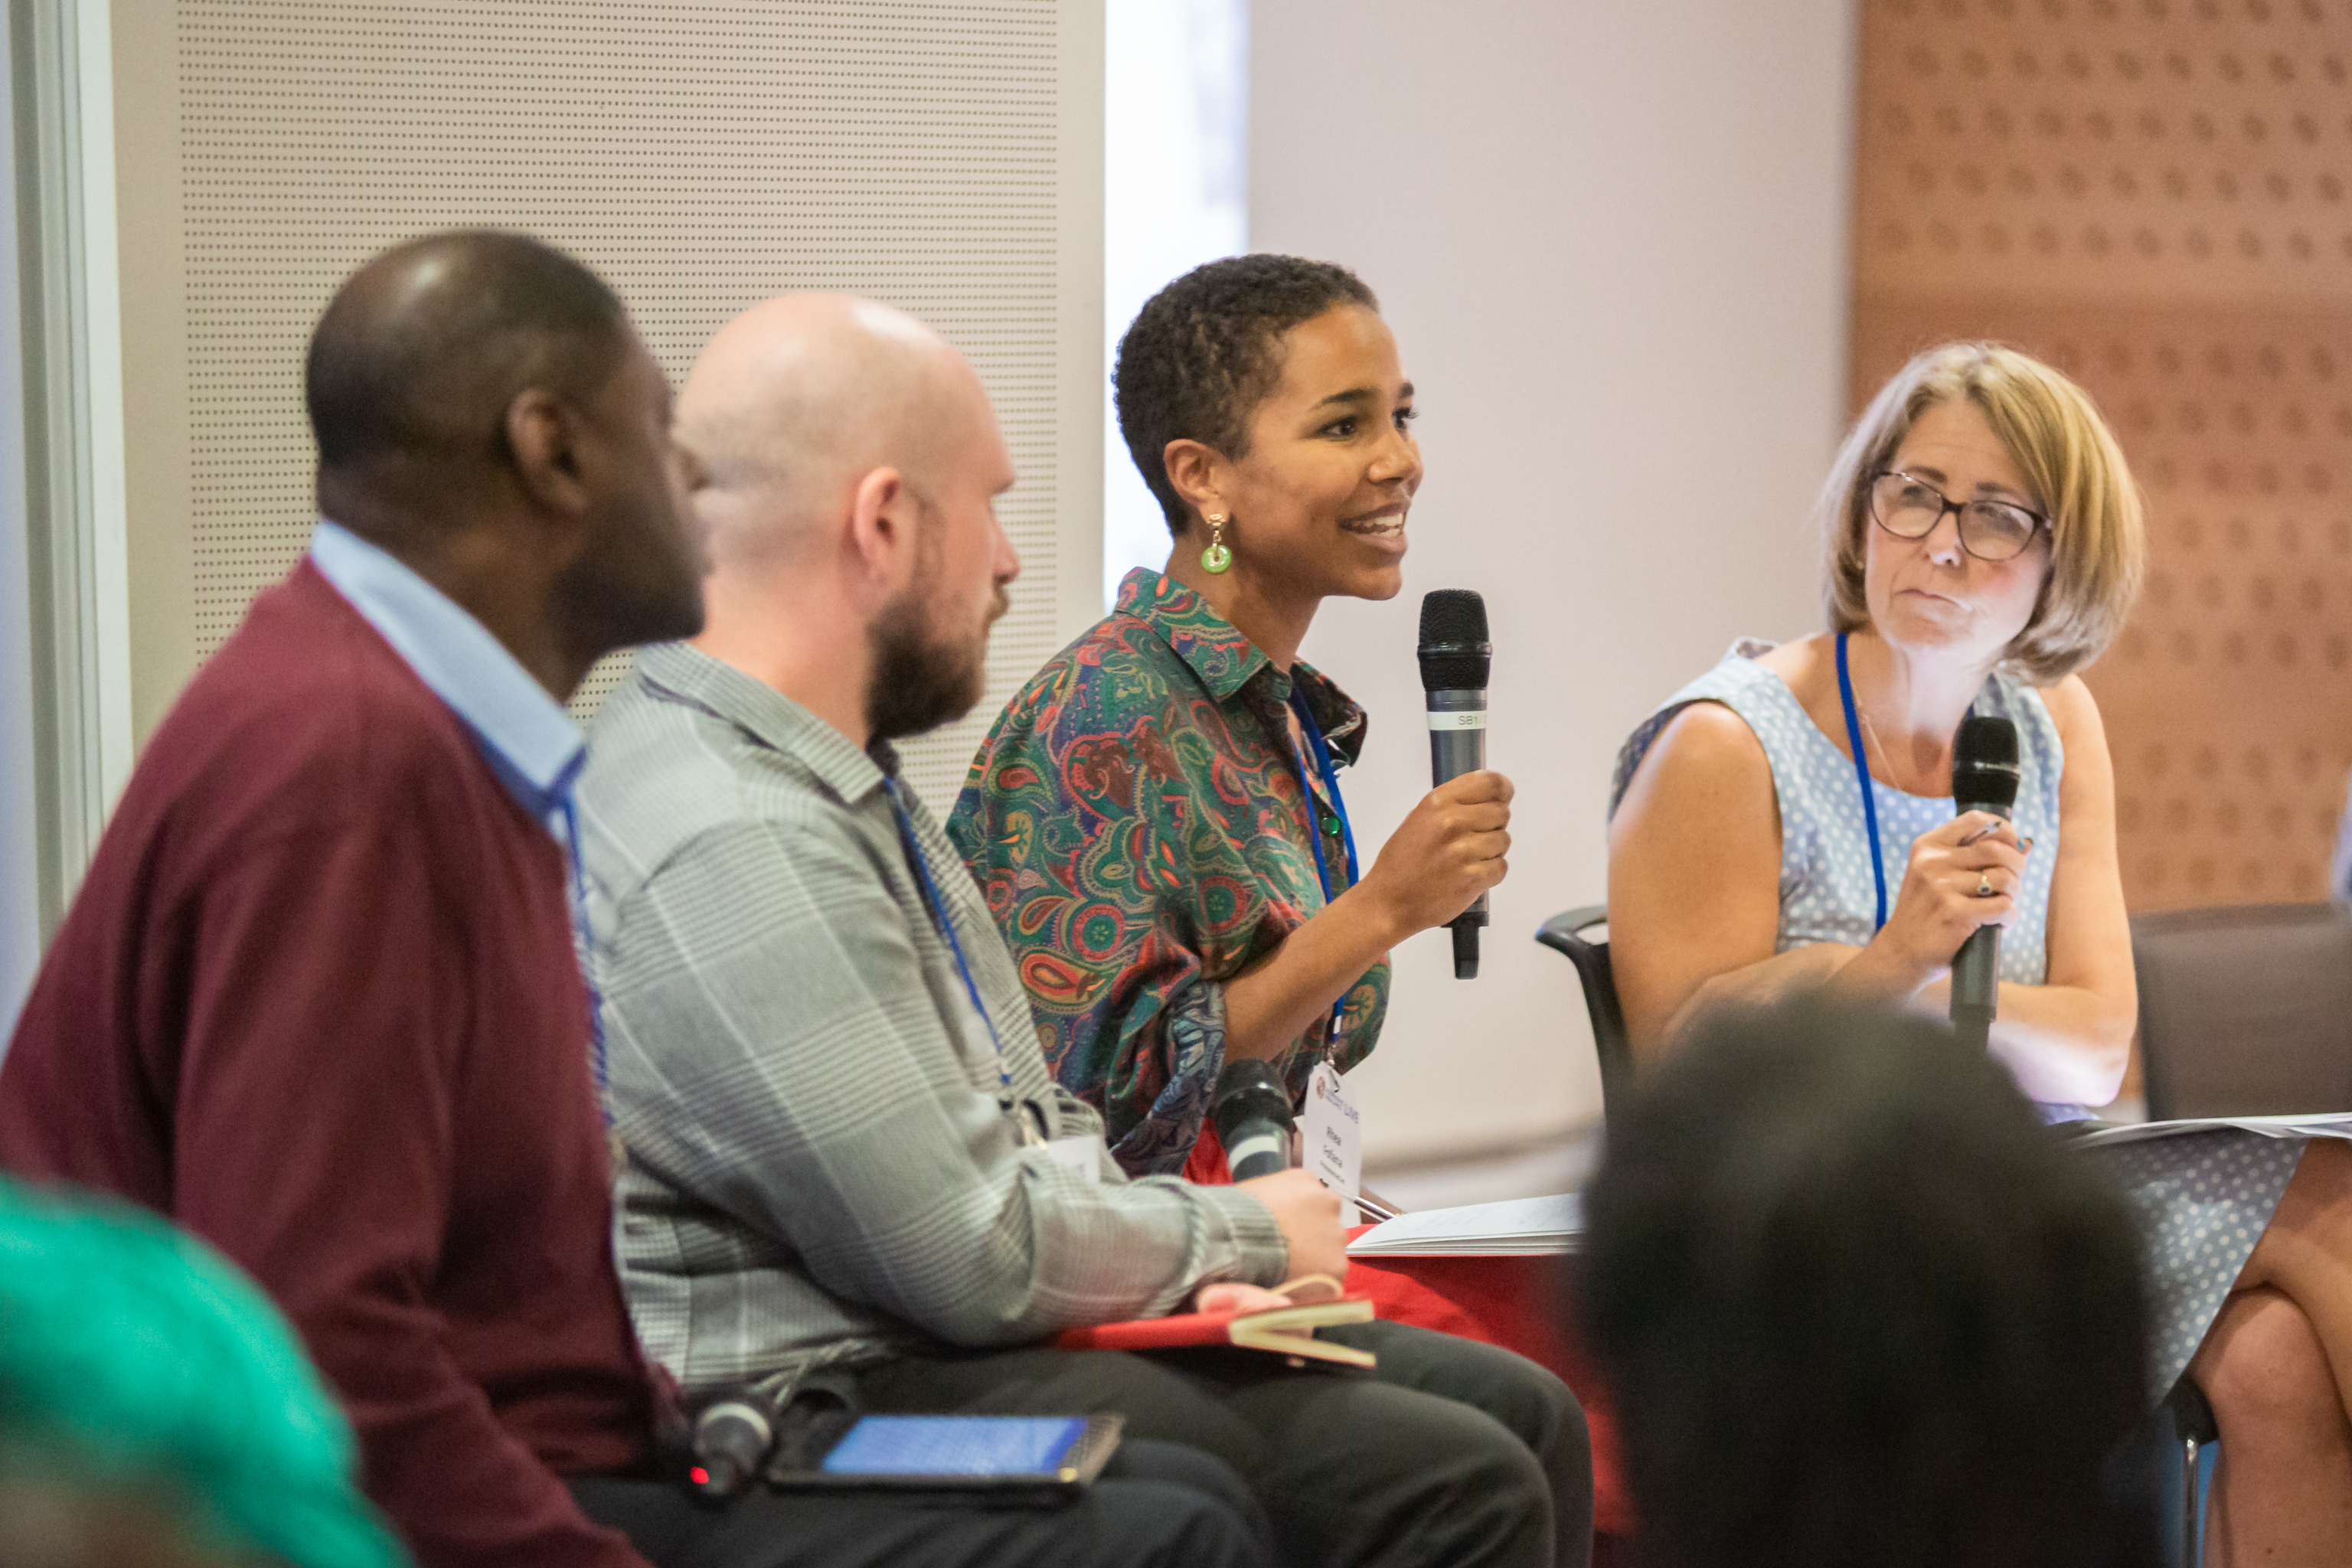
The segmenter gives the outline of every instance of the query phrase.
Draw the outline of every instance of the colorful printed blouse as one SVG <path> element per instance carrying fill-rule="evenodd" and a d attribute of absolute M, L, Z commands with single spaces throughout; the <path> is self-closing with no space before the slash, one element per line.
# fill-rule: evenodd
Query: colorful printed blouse
<path fill-rule="evenodd" d="M 1297 680 L 1337 763 L 1353 763 L 1365 733 L 1362 710 L 1302 661 L 1287 675 L 1189 588 L 1141 569 L 1124 579 L 1115 611 L 1046 665 L 1013 700 L 978 753 L 948 828 L 1011 946 L 1037 1016 L 1044 1051 L 1063 1084 L 1103 1112 L 1115 1157 L 1134 1174 L 1181 1171 L 1199 1137 L 1224 1054 L 1223 983 L 1263 958 L 1325 903 L 1310 835 L 1319 826 L 1335 897 L 1348 879 L 1339 823 L 1307 758 L 1318 823 L 1310 823 L 1286 704 Z M 1385 1006 L 1389 972 L 1385 961 L 1366 973 L 1347 994 L 1337 1048 L 1328 1012 L 1296 1041 L 1280 1065 L 1297 1100 L 1312 1065 L 1327 1052 L 1343 1072 L 1373 1048 Z"/>

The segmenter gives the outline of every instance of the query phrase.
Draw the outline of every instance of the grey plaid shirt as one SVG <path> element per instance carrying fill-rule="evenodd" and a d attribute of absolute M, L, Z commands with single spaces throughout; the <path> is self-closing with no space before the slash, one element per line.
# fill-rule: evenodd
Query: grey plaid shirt
<path fill-rule="evenodd" d="M 1161 1178 L 1129 1182 L 1106 1156 L 1095 1184 L 1064 1169 L 1002 1110 L 998 1054 L 921 897 L 886 791 L 884 768 L 823 721 L 751 677 L 686 646 L 648 648 L 596 719 L 580 788 L 592 970 L 602 994 L 611 1106 L 628 1156 L 617 1183 L 622 1281 L 644 1345 L 691 1390 L 909 1352 L 941 1342 L 974 1347 L 1029 1342 L 1064 1328 L 1171 1311 L 1201 1283 L 1231 1279 L 1271 1285 L 1283 1276 L 1286 1249 L 1267 1209 L 1245 1194 Z M 908 793 L 913 828 L 1003 1047 L 1013 1095 L 1046 1138 L 1100 1133 L 1099 1119 L 1051 1079 L 1013 963 L 963 865 L 927 810 Z"/>

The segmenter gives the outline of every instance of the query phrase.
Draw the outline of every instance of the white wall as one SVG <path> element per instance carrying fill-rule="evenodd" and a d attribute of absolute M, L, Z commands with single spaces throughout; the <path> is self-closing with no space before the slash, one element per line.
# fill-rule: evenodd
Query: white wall
<path fill-rule="evenodd" d="M 17 205 L 13 199 L 0 206 L 0 1051 L 4 1051 L 40 954 L 38 878 L 36 828 L 32 637 L 24 440 L 23 366 L 18 295 Z M 0 115 L 0 170 L 10 171 L 9 188 L 14 191 L 14 115 Z M 9 30 L 0 27 L 0 82 L 13 81 Z"/>
<path fill-rule="evenodd" d="M 1430 783 L 1413 647 L 1421 594 L 1434 587 L 1472 587 L 1486 595 L 1496 648 L 1491 759 L 1518 784 L 1511 878 L 1496 893 L 1480 979 L 1456 983 L 1441 931 L 1400 948 L 1388 1029 L 1378 1053 L 1351 1077 L 1375 1165 L 1538 1136 L 1598 1114 L 1598 1077 L 1570 966 L 1530 940 L 1541 918 L 1603 895 L 1605 788 L 1617 746 L 1641 716 L 1744 633 L 1785 638 L 1818 624 L 1808 510 L 1843 416 L 1853 0 L 1646 0 L 1632 6 L 1580 0 L 1254 0 L 1249 231 L 1253 247 L 1345 261 L 1378 290 L 1419 391 L 1427 478 L 1412 515 L 1406 592 L 1391 604 L 1327 604 L 1304 652 L 1372 710 L 1364 763 L 1344 780 L 1367 859 Z"/>
<path fill-rule="evenodd" d="M 314 520 L 314 451 L 300 400 L 303 341 L 340 279 L 385 245 L 438 226 L 487 224 L 536 233 L 599 269 L 623 296 L 656 358 L 680 377 L 714 330 L 756 300 L 797 288 L 853 290 L 911 310 L 967 353 L 992 395 L 1020 479 L 998 508 L 1025 568 L 992 641 L 987 694 L 971 717 L 901 747 L 907 776 L 938 811 L 951 804 L 987 724 L 1016 686 L 1100 614 L 1104 0 L 988 0 L 959 5 L 744 5 L 726 0 L 621 0 L 584 6 L 419 0 L 394 5 L 254 4 L 248 0 L 110 0 L 121 221 L 122 385 L 131 399 L 127 474 L 131 655 L 142 734 L 261 591 L 300 556 Z M 606 660 L 583 686 L 576 711 L 608 690 L 622 661 Z"/>

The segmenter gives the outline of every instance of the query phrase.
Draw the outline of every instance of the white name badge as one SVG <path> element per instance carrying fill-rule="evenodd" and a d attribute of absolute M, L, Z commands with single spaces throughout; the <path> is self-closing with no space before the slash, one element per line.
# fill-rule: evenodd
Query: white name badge
<path fill-rule="evenodd" d="M 1328 1187 L 1349 1198 L 1360 1193 L 1362 1148 L 1360 1114 L 1345 1097 L 1340 1075 L 1327 1063 L 1318 1063 L 1310 1073 L 1306 1097 L 1302 1132 L 1302 1164 Z"/>
<path fill-rule="evenodd" d="M 1431 711 L 1427 712 L 1428 728 L 1433 731 L 1481 730 L 1486 728 L 1487 713 L 1483 710 Z"/>
<path fill-rule="evenodd" d="M 1048 1141 L 1044 1147 L 1048 1156 L 1055 1163 L 1084 1182 L 1092 1184 L 1100 1183 L 1104 1143 L 1099 1135 L 1088 1134 L 1064 1137 Z"/>

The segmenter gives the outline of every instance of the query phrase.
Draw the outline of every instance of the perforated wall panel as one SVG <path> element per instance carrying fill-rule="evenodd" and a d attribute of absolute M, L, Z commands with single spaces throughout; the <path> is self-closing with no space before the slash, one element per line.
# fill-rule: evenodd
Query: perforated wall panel
<path fill-rule="evenodd" d="M 1859 109 L 1852 392 L 1857 406 L 1912 351 L 1948 336 L 2000 337 L 2053 360 L 2089 388 L 2114 425 L 2152 501 L 2152 563 L 2147 595 L 2117 646 L 2088 674 L 2115 752 L 2125 888 L 2133 909 L 2320 897 L 2352 748 L 2352 5 L 2293 0 L 1866 0 Z"/>
<path fill-rule="evenodd" d="M 166 24 L 175 98 L 169 105 L 123 104 L 121 118 L 170 113 L 177 163 L 178 255 L 126 255 L 126 289 L 156 267 L 180 271 L 194 653 L 208 653 L 299 554 L 311 522 L 311 452 L 299 395 L 304 341 L 336 282 L 383 246 L 439 226 L 485 225 L 530 230 L 577 254 L 614 283 L 675 380 L 717 326 L 759 298 L 793 289 L 848 289 L 895 303 L 933 324 L 973 359 L 990 389 L 1022 477 L 1000 510 L 1026 564 L 993 643 L 990 696 L 971 722 L 908 747 L 909 773 L 935 804 L 951 799 L 985 719 L 1068 635 L 1056 608 L 1065 539 L 1099 526 L 1060 507 L 1066 366 L 1098 364 L 1098 306 L 1069 298 L 1071 149 L 1098 161 L 1099 121 L 1070 114 L 1072 68 L 1100 70 L 1098 12 L 1091 57 L 1071 47 L 1065 0 L 844 0 L 785 5 L 577 0 L 374 4 L 318 0 L 117 0 L 118 31 Z M 619 673 L 609 660 L 580 695 L 590 709 Z M 1073 427 L 1073 446 L 1098 441 L 1098 416 Z M 1098 223 L 1076 253 L 1098 258 Z"/>

